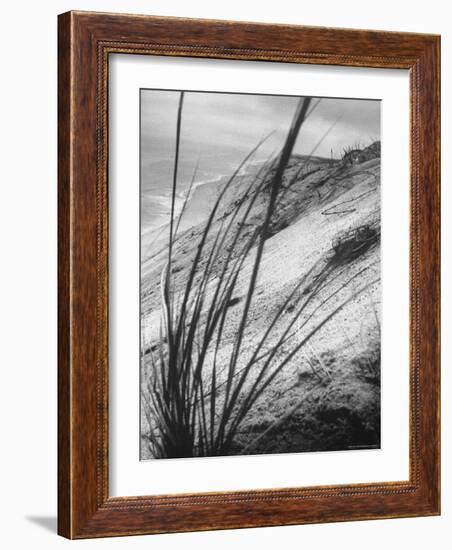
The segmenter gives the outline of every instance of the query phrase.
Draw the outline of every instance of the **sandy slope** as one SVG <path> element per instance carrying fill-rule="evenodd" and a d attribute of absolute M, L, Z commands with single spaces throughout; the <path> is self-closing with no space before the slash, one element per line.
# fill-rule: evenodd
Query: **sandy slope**
<path fill-rule="evenodd" d="M 268 347 L 276 342 L 292 319 L 293 309 L 305 299 L 315 282 L 315 277 L 329 269 L 328 283 L 290 332 L 291 336 L 274 362 L 275 369 L 279 360 L 318 323 L 353 293 L 379 277 L 379 247 L 374 245 L 355 258 L 345 261 L 335 258 L 332 246 L 337 236 L 351 228 L 366 225 L 379 227 L 379 157 L 362 162 L 342 166 L 325 161 L 317 161 L 305 167 L 305 176 L 297 181 L 279 209 L 272 227 L 272 236 L 266 242 L 241 354 L 243 365 L 258 343 L 273 317 L 300 279 L 315 265 L 314 271 L 294 296 L 270 337 Z M 345 307 L 314 336 L 284 368 L 247 418 L 236 444 L 237 453 L 261 435 L 248 451 L 254 453 L 317 450 L 379 445 L 379 318 L 380 286 L 377 282 Z M 145 261 L 142 267 L 143 286 L 142 293 L 145 350 L 157 344 L 160 313 L 159 280 L 166 256 L 164 249 Z M 244 265 L 234 295 L 237 303 L 230 309 L 227 331 L 220 352 L 220 364 L 226 365 L 241 316 L 253 261 L 252 255 Z M 182 288 L 202 229 L 201 224 L 182 233 L 176 247 L 175 275 L 176 285 Z M 226 198 L 218 217 L 226 216 L 231 202 L 246 183 L 245 179 Z M 253 211 L 253 220 L 259 224 L 266 199 L 264 195 Z M 299 169 L 302 159 L 293 159 L 286 174 L 286 181 Z M 216 194 L 209 188 L 209 197 L 203 197 L 204 209 Z M 303 324 L 316 307 L 333 294 L 331 298 Z M 342 289 L 347 280 L 354 277 L 353 283 Z M 153 251 L 161 247 L 157 240 Z M 366 267 L 370 269 L 357 276 Z"/>

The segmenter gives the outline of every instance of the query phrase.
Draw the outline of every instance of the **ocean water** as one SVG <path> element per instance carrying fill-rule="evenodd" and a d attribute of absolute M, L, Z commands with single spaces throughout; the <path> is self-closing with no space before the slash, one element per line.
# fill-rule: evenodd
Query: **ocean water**
<path fill-rule="evenodd" d="M 170 222 L 174 163 L 174 157 L 142 160 L 141 171 L 141 230 L 142 234 L 159 228 Z M 238 167 L 245 156 L 241 151 L 233 150 L 229 151 L 221 150 L 209 155 L 204 155 L 199 161 L 192 155 L 181 156 L 178 168 L 176 191 L 175 212 L 176 217 L 180 212 L 193 179 L 192 191 L 200 185 L 212 182 L 217 182 L 223 178 L 231 176 Z M 246 164 L 241 171 L 241 174 L 251 172 L 262 163 L 263 159 L 254 159 Z"/>

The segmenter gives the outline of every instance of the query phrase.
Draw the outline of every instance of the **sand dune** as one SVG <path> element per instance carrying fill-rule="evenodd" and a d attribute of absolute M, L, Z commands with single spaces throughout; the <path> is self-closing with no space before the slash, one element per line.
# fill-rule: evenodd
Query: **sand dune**
<path fill-rule="evenodd" d="M 308 333 L 310 329 L 358 288 L 378 279 L 380 270 L 378 240 L 348 260 L 335 260 L 335 247 L 338 237 L 362 226 L 379 232 L 380 161 L 378 151 L 372 151 L 355 162 L 316 159 L 309 163 L 303 158 L 293 158 L 285 174 L 286 183 L 301 169 L 300 175 L 278 209 L 272 221 L 271 236 L 266 240 L 242 351 L 244 359 L 251 353 L 276 312 L 293 290 L 298 281 L 315 266 L 313 272 L 291 300 L 290 308 L 300 302 L 326 268 L 331 272 L 331 281 L 312 303 L 313 312 L 329 295 L 334 294 L 312 317 L 300 331 L 295 330 L 288 346 Z M 354 444 L 352 425 L 357 428 L 360 443 L 368 441 L 370 446 L 379 446 L 379 358 L 379 324 L 380 286 L 378 281 L 339 312 L 284 369 L 284 375 L 277 378 L 262 402 L 249 417 L 237 445 L 238 452 L 249 440 L 250 434 L 262 431 L 279 419 L 282 423 L 276 435 L 264 437 L 253 452 L 327 450 L 332 449 Z M 202 230 L 204 222 L 224 184 L 223 180 L 213 184 L 205 184 L 195 189 L 186 210 L 186 219 L 175 247 L 175 261 L 172 267 L 177 292 L 183 288 Z M 168 229 L 162 228 L 160 236 L 150 235 L 155 240 L 143 242 L 147 253 L 142 265 L 142 299 L 144 352 L 158 345 L 161 309 L 159 288 L 162 269 L 166 262 L 164 241 Z M 243 266 L 234 295 L 238 302 L 231 309 L 227 330 L 220 351 L 220 359 L 226 363 L 230 352 L 230 345 L 238 328 L 253 261 L 252 254 Z M 215 220 L 217 227 L 230 215 L 231 207 L 250 181 L 245 177 L 240 179 L 222 203 Z M 290 319 L 289 313 L 283 317 L 269 340 L 269 345 L 280 337 Z M 254 224 L 260 222 L 266 199 L 264 193 L 253 209 Z M 302 399 L 303 403 L 290 418 L 285 419 L 285 412 Z M 354 278 L 353 285 L 342 288 L 349 278 Z M 143 415 L 144 438 L 147 423 Z M 214 289 L 215 279 L 209 283 Z"/>

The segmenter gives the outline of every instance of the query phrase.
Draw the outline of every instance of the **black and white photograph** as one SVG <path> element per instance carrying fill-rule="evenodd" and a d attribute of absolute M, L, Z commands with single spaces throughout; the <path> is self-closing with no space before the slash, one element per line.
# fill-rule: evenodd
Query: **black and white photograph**
<path fill-rule="evenodd" d="M 380 120 L 381 100 L 375 99 L 293 96 L 154 89 L 140 89 L 140 366 L 140 460 L 380 449 L 381 233 L 380 175 L 381 161 Z"/>

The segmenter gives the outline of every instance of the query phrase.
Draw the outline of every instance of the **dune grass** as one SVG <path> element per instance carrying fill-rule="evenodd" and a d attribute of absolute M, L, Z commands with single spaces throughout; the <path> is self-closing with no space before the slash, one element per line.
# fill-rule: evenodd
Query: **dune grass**
<path fill-rule="evenodd" d="M 177 237 L 180 219 L 185 209 L 184 203 L 179 220 L 175 224 L 174 213 L 184 96 L 181 92 L 178 108 L 171 216 L 166 264 L 161 275 L 161 299 L 162 313 L 159 342 L 156 350 L 150 353 L 151 368 L 144 397 L 149 425 L 149 442 L 152 454 L 155 458 L 169 458 L 229 455 L 237 434 L 253 407 L 288 363 L 333 317 L 359 294 L 370 288 L 377 280 L 356 289 L 307 330 L 308 323 L 343 289 L 358 275 L 352 277 L 333 292 L 329 293 L 301 322 L 301 315 L 331 280 L 332 268 L 328 266 L 321 270 L 306 296 L 292 307 L 289 322 L 285 323 L 283 332 L 275 338 L 275 330 L 292 301 L 316 266 L 306 273 L 279 307 L 251 353 L 242 353 L 263 254 L 275 209 L 291 184 L 283 185 L 283 177 L 295 144 L 311 107 L 311 98 L 301 98 L 279 155 L 264 166 L 248 185 L 229 214 L 218 221 L 221 203 L 233 185 L 241 169 L 261 145 L 262 141 L 246 156 L 222 189 L 204 225 L 198 246 L 182 290 L 176 291 L 174 277 L 174 247 Z M 232 307 L 240 302 L 239 321 L 227 359 L 219 358 Z M 245 295 L 238 301 L 235 293 L 245 263 L 250 266 Z M 248 224 L 254 207 L 264 196 L 265 204 L 261 224 Z M 296 326 L 298 330 L 305 328 L 306 333 L 281 354 L 284 345 L 291 341 Z M 245 232 L 244 228 L 250 225 L 253 230 Z M 252 441 L 246 448 L 253 448 Z"/>

